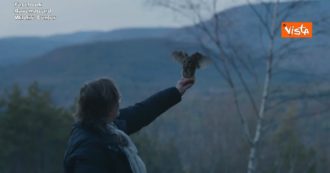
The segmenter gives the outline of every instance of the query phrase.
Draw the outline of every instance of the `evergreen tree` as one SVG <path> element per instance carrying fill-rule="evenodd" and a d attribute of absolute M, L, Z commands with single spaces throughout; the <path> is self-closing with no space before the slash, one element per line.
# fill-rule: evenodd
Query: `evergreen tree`
<path fill-rule="evenodd" d="M 39 87 L 37 83 L 33 83 L 27 90 L 26 94 L 23 94 L 21 89 L 16 84 L 8 94 L 6 94 L 2 102 L 2 115 L 0 118 L 0 146 L 2 149 L 0 152 L 0 172 L 7 173 L 46 173 L 57 173 L 62 172 L 62 162 L 67 139 L 68 138 L 72 122 L 72 116 L 64 109 L 56 107 L 52 102 L 49 92 L 42 91 Z"/>

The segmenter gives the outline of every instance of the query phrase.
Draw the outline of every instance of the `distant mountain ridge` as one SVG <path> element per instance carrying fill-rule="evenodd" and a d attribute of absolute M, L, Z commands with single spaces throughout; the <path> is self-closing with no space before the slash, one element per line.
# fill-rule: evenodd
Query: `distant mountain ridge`
<path fill-rule="evenodd" d="M 4 38 L 0 39 L 0 50 L 1 54 L 0 59 L 0 67 L 3 66 L 24 62 L 34 57 L 41 55 L 57 48 L 76 44 L 80 44 L 98 41 L 107 40 L 115 41 L 120 40 L 130 39 L 147 38 L 158 38 L 163 37 L 175 29 L 171 28 L 127 28 L 125 29 L 119 29 L 111 31 L 106 32 L 102 31 L 78 32 L 69 34 L 63 34 L 55 35 L 44 37 L 12 37 Z"/>

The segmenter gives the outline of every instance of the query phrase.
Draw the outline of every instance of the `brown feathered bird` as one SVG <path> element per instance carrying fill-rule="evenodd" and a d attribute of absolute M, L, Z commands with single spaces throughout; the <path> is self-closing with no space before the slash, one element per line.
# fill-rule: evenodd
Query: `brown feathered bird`
<path fill-rule="evenodd" d="M 198 52 L 194 53 L 193 54 L 189 56 L 186 52 L 182 51 L 174 51 L 172 54 L 175 60 L 181 64 L 182 64 L 182 76 L 185 78 L 194 78 L 196 69 L 199 68 L 204 67 L 211 63 L 211 59 L 210 59 L 207 57 Z"/>

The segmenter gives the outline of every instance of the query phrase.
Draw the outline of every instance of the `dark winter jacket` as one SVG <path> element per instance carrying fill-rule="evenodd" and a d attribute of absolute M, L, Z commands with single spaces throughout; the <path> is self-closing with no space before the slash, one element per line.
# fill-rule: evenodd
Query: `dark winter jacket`
<path fill-rule="evenodd" d="M 79 123 L 74 123 L 65 154 L 64 163 L 64 167 L 65 173 L 131 173 L 129 163 L 124 153 L 114 141 L 111 136 L 88 128 Z M 120 110 L 120 113 L 114 122 L 118 127 L 120 129 L 129 135 L 138 131 L 143 127 L 147 125 L 157 118 L 161 114 L 181 100 L 181 95 L 175 87 L 172 87 L 155 94 L 147 99 L 130 107 L 125 108 Z"/>

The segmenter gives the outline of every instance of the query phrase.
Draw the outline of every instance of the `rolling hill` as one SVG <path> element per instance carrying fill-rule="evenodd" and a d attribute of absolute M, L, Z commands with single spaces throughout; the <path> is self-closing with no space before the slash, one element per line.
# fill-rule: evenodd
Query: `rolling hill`
<path fill-rule="evenodd" d="M 38 81 L 43 87 L 52 91 L 57 101 L 64 104 L 71 104 L 75 95 L 76 95 L 80 86 L 86 81 L 101 77 L 111 77 L 116 81 L 124 93 L 131 96 L 136 96 L 154 90 L 160 89 L 175 85 L 176 80 L 180 79 L 180 65 L 175 63 L 170 57 L 173 50 L 188 50 L 192 51 L 198 49 L 196 45 L 188 43 L 171 41 L 162 39 L 135 39 L 131 40 L 106 42 L 104 41 L 59 48 L 25 63 L 4 68 L 0 76 L 0 88 L 9 87 L 14 83 L 18 83 L 24 87 L 30 84 L 34 81 Z M 202 71 L 199 75 L 199 89 L 206 88 L 210 89 L 219 87 L 208 86 L 208 80 L 213 80 L 219 78 L 215 70 L 211 67 Z M 222 83 L 214 81 L 215 85 Z"/>

